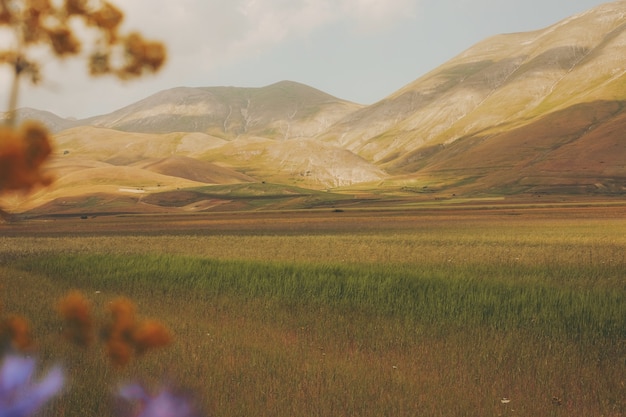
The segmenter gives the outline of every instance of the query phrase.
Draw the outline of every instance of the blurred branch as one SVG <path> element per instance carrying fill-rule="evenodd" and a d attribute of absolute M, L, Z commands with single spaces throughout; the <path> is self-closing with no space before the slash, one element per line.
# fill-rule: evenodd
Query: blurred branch
<path fill-rule="evenodd" d="M 48 49 L 54 58 L 60 59 L 79 55 L 87 47 L 91 50 L 86 55 L 88 73 L 93 76 L 112 75 L 121 79 L 132 79 L 160 70 L 166 59 L 166 49 L 162 43 L 145 39 L 137 32 L 122 34 L 119 30 L 124 16 L 123 12 L 105 0 L 65 0 L 59 3 L 48 0 L 0 0 L 0 28 L 8 29 L 14 43 L 6 48 L 0 47 L 0 63 L 11 66 L 13 75 L 5 125 L 0 130 L 0 195 L 10 191 L 28 191 L 35 185 L 49 183 L 49 178 L 41 173 L 42 165 L 51 153 L 49 133 L 41 126 L 28 122 L 20 127 L 16 126 L 17 111 L 20 83 L 26 75 L 34 85 L 41 81 L 41 61 L 31 56 L 33 51 L 41 52 L 42 48 Z M 89 46 L 77 36 L 75 22 L 82 22 L 82 27 L 95 36 L 85 37 L 92 41 Z M 7 219 L 7 213 L 0 210 L 0 218 Z"/>

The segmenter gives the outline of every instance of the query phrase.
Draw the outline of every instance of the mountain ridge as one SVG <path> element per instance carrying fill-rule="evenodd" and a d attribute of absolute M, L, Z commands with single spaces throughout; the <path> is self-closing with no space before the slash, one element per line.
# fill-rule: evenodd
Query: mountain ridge
<path fill-rule="evenodd" d="M 525 122 L 535 108 L 540 115 L 577 102 L 572 92 L 578 96 L 587 93 L 586 101 L 593 100 L 593 91 L 578 91 L 581 85 L 597 88 L 598 79 L 604 77 L 607 68 L 618 71 L 612 78 L 623 84 L 624 68 L 621 61 L 625 55 L 625 1 L 606 4 L 564 20 L 545 29 L 531 32 L 498 35 L 485 39 L 439 67 L 375 104 L 360 111 L 363 116 L 352 114 L 325 137 L 328 142 L 340 144 L 374 162 L 391 159 L 390 152 L 397 152 L 398 142 L 402 141 L 402 151 L 409 152 L 419 149 L 424 144 L 450 143 L 454 139 L 508 122 Z M 611 42 L 617 45 L 618 53 L 602 54 L 602 61 L 596 65 L 593 71 L 581 72 L 586 77 L 596 77 L 593 81 L 576 79 L 575 67 L 585 64 L 583 60 L 594 49 L 599 55 L 598 45 L 606 46 Z M 624 98 L 624 89 L 622 85 L 615 94 Z M 392 137 L 395 147 L 389 145 Z M 598 99 L 604 94 L 597 92 Z M 558 97 L 559 92 L 567 97 Z M 571 85 L 564 85 L 571 79 Z"/>
<path fill-rule="evenodd" d="M 110 170 L 111 189 L 130 187 L 114 170 L 121 167 L 137 173 L 136 190 L 152 194 L 167 192 L 170 206 L 179 189 L 203 184 L 213 186 L 228 182 L 257 183 L 261 188 L 279 184 L 345 193 L 369 190 L 377 194 L 392 194 L 405 188 L 429 190 L 426 198 L 449 198 L 453 195 L 514 195 L 538 193 L 626 195 L 626 66 L 626 0 L 609 2 L 536 31 L 496 35 L 479 42 L 445 63 L 368 107 L 342 100 L 308 86 L 287 80 L 259 88 L 219 87 L 178 87 L 160 92 L 111 113 L 77 121 L 65 120 L 44 113 L 43 120 L 56 130 L 57 152 L 54 163 L 63 172 L 83 172 L 85 190 L 94 182 L 104 181 L 103 172 Z M 31 200 L 32 208 L 46 199 L 41 195 Z M 87 174 L 97 167 L 97 180 Z M 191 194 L 179 194 L 185 202 Z"/>
<path fill-rule="evenodd" d="M 264 87 L 256 88 L 228 87 L 178 87 L 162 91 L 109 114 L 82 120 L 84 124 L 121 130 L 146 133 L 203 132 L 233 138 L 243 134 L 255 134 L 278 139 L 287 139 L 312 136 L 324 129 L 345 113 L 360 107 L 360 105 L 342 100 L 309 86 L 291 81 L 282 81 Z"/>

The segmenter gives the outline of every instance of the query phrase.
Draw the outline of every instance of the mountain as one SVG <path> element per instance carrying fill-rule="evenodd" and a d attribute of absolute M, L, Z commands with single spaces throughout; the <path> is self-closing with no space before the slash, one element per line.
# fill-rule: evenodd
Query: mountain
<path fill-rule="evenodd" d="M 66 129 L 81 125 L 81 122 L 71 119 L 66 119 L 47 111 L 29 108 L 21 108 L 16 110 L 14 115 L 17 122 L 20 123 L 26 120 L 36 120 L 45 125 L 48 130 L 53 133 L 56 133 Z M 12 115 L 8 112 L 0 113 L 0 120 L 5 120 L 7 119 Z"/>
<path fill-rule="evenodd" d="M 175 88 L 161 92 L 109 114 L 72 122 L 44 113 L 37 115 L 56 131 L 57 153 L 52 165 L 60 175 L 51 192 L 37 194 L 15 210 L 97 193 L 99 201 L 131 204 L 138 210 L 155 206 L 182 207 L 191 201 L 209 201 L 192 207 L 205 210 L 233 190 L 266 199 L 263 207 L 285 207 L 284 196 L 292 196 L 306 206 L 327 203 L 342 194 L 316 194 L 309 190 L 331 190 L 341 188 L 341 193 L 409 194 L 419 198 L 533 195 L 537 193 L 625 195 L 626 187 L 626 0 L 604 4 L 539 31 L 498 35 L 488 38 L 375 104 L 366 107 L 342 100 L 302 84 L 286 81 L 260 88 L 213 87 L 201 88 Z"/>
<path fill-rule="evenodd" d="M 51 167 L 57 178 L 53 186 L 25 201 L 4 203 L 17 212 L 46 203 L 47 210 L 65 211 L 67 199 L 97 194 L 99 203 L 89 205 L 92 210 L 100 210 L 102 204 L 113 206 L 141 205 L 142 209 L 150 211 L 149 202 L 167 201 L 168 207 L 176 206 L 177 197 L 186 202 L 190 196 L 179 189 L 254 182 L 265 185 L 275 192 L 269 183 L 282 183 L 317 189 L 349 185 L 359 182 L 380 180 L 386 173 L 349 151 L 311 140 L 339 119 L 363 106 L 342 100 L 305 85 L 286 81 L 261 88 L 212 87 L 200 88 L 176 88 L 160 92 L 109 114 L 81 120 L 65 120 L 49 116 L 47 112 L 27 111 L 32 118 L 38 119 L 54 132 L 55 155 Z M 169 193 L 166 200 L 144 198 L 155 193 Z M 286 194 L 294 196 L 311 192 L 291 190 Z M 86 207 L 71 204 L 70 209 Z M 255 193 L 267 194 L 255 188 Z"/>
<path fill-rule="evenodd" d="M 608 165 L 616 151 L 624 157 L 624 140 L 619 132 L 626 96 L 626 0 L 605 4 L 539 31 L 501 35 L 486 39 L 433 71 L 372 106 L 359 110 L 340 121 L 322 137 L 325 142 L 348 149 L 383 168 L 391 175 L 422 177 L 446 187 L 456 183 L 478 182 L 477 187 L 494 188 L 505 192 L 511 182 L 526 183 L 526 187 L 515 187 L 516 192 L 532 189 L 531 176 L 538 177 L 550 171 L 559 184 L 584 180 L 585 174 L 578 171 L 579 163 L 560 161 L 560 170 L 546 162 L 572 155 L 561 148 L 565 146 L 584 152 L 582 144 L 590 141 L 589 134 L 607 124 L 613 125 L 614 139 L 605 139 L 618 147 L 603 148 L 607 155 L 598 155 L 604 166 L 593 180 L 619 183 L 626 175 L 623 164 Z M 480 185 L 483 176 L 498 177 L 500 182 L 492 180 Z M 554 120 L 562 123 L 555 129 Z M 507 172 L 505 185 L 502 172 Z"/>
<path fill-rule="evenodd" d="M 156 133 L 185 132 L 201 132 L 227 138 L 235 138 L 242 135 L 263 137 L 285 140 L 304 137 L 311 137 L 325 130 L 344 116 L 364 106 L 342 100 L 305 85 L 289 81 L 284 81 L 261 88 L 217 87 L 195 88 L 181 87 L 163 91 L 138 102 L 109 114 L 84 120 L 82 124 L 133 132 Z"/>
<path fill-rule="evenodd" d="M 92 200 L 89 205 L 98 210 L 102 209 L 92 202 L 97 194 L 96 201 L 108 201 L 118 208 L 131 197 L 135 198 L 133 204 L 139 203 L 143 197 L 152 193 L 206 186 L 207 183 L 232 184 L 254 182 L 254 179 L 239 172 L 196 158 L 212 146 L 219 146 L 225 142 L 221 139 L 198 133 L 182 133 L 158 135 L 139 133 L 131 133 L 93 127 L 76 127 L 57 134 L 54 138 L 55 155 L 49 166 L 56 179 L 51 186 L 34 194 L 24 207 L 32 207 L 57 199 L 56 208 L 58 212 Z"/>
<path fill-rule="evenodd" d="M 228 209 L 290 208 L 325 206 L 336 200 L 344 200 L 346 196 L 311 190 L 350 185 L 364 181 L 376 181 L 385 177 L 384 172 L 351 152 L 309 139 L 280 140 L 256 137 L 245 137 L 229 140 L 199 132 L 149 133 L 127 132 L 90 126 L 79 126 L 54 134 L 54 156 L 48 167 L 56 179 L 51 186 L 31 194 L 27 199 L 11 197 L 0 199 L 0 206 L 14 212 L 45 213 L 116 213 L 190 211 Z M 233 189 L 248 196 L 250 201 L 245 204 L 243 196 L 232 197 Z M 222 191 L 225 185 L 232 186 L 229 192 Z"/>
<path fill-rule="evenodd" d="M 214 149 L 206 154 L 205 158 L 216 163 L 225 163 L 262 181 L 297 185 L 314 189 L 349 186 L 365 182 L 378 182 L 387 176 L 383 170 L 368 162 L 361 157 L 347 150 L 312 139 L 301 139 L 286 141 L 278 141 L 257 138 L 236 140 Z"/>

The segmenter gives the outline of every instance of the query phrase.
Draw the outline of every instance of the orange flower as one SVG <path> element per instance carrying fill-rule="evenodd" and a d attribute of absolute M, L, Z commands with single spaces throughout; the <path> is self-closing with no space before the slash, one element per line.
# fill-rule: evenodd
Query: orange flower
<path fill-rule="evenodd" d="M 139 33 L 132 33 L 126 37 L 124 44 L 126 59 L 126 64 L 118 74 L 122 78 L 129 78 L 135 76 L 141 76 L 146 71 L 156 72 L 164 63 L 166 58 L 166 53 L 164 45 L 159 42 L 153 42 L 145 40 Z"/>
<path fill-rule="evenodd" d="M 65 322 L 66 327 L 64 333 L 66 338 L 80 346 L 89 346 L 93 340 L 93 328 L 92 307 L 90 303 L 80 291 L 72 291 L 59 301 L 57 306 L 57 310 Z"/>
<path fill-rule="evenodd" d="M 131 301 L 125 298 L 119 298 L 110 303 L 109 309 L 111 314 L 111 322 L 104 328 L 103 335 L 105 342 L 107 355 L 115 365 L 123 366 L 129 362 L 133 354 L 141 355 L 151 348 L 161 347 L 167 345 L 172 339 L 170 332 L 165 326 L 154 320 L 148 320 L 143 322 L 137 323 L 135 317 L 135 306 Z"/>
<path fill-rule="evenodd" d="M 67 28 L 58 28 L 47 31 L 52 47 L 56 54 L 60 56 L 75 54 L 80 51 L 80 42 L 75 38 L 73 33 Z"/>
<path fill-rule="evenodd" d="M 49 177 L 45 176 L 41 171 L 42 166 L 52 152 L 48 132 L 40 125 L 33 122 L 25 122 L 19 130 L 6 127 L 0 127 L 0 193 L 4 191 L 27 191 L 38 184 L 48 185 L 51 181 Z"/>
<path fill-rule="evenodd" d="M 131 300 L 124 298 L 117 298 L 110 303 L 109 308 L 112 320 L 109 327 L 112 334 L 118 335 L 130 335 L 135 324 L 135 306 Z"/>
<path fill-rule="evenodd" d="M 29 6 L 31 13 L 31 14 L 35 14 L 39 15 L 42 14 L 47 13 L 52 10 L 52 6 L 51 5 L 50 0 L 29 0 Z"/>
<path fill-rule="evenodd" d="M 100 9 L 88 15 L 87 19 L 88 23 L 93 24 L 101 29 L 106 30 L 112 33 L 120 24 L 124 18 L 124 14 L 119 9 L 107 2 L 104 2 Z"/>
<path fill-rule="evenodd" d="M 87 13 L 88 0 L 65 0 L 65 8 L 68 15 L 82 15 Z"/>
<path fill-rule="evenodd" d="M 0 1 L 0 24 L 4 25 L 5 24 L 10 24 L 14 21 L 14 17 L 11 8 L 7 5 L 5 1 Z"/>
<path fill-rule="evenodd" d="M 32 168 L 38 168 L 48 157 L 52 151 L 48 132 L 44 127 L 35 122 L 26 122 L 21 126 L 22 136 L 26 146 L 26 164 Z"/>
<path fill-rule="evenodd" d="M 143 354 L 149 349 L 168 345 L 171 341 L 172 337 L 168 329 L 159 322 L 152 320 L 146 320 L 136 328 L 133 334 L 133 340 L 137 354 Z"/>
<path fill-rule="evenodd" d="M 13 315 L 8 317 L 2 322 L 0 322 L 0 347 L 9 345 L 19 350 L 27 350 L 32 344 L 32 340 L 30 332 L 30 327 L 26 319 L 20 316 Z"/>
<path fill-rule="evenodd" d="M 133 304 L 130 300 L 123 298 L 118 298 L 109 304 L 109 310 L 111 314 L 111 322 L 103 329 L 103 335 L 105 342 L 107 356 L 112 360 L 114 364 L 121 366 L 127 364 L 132 355 L 131 337 L 135 322 L 135 308 Z"/>
<path fill-rule="evenodd" d="M 127 343 L 121 340 L 115 339 L 109 339 L 106 344 L 106 353 L 109 358 L 115 365 L 122 366 L 126 365 L 130 360 L 132 356 L 132 347 Z"/>

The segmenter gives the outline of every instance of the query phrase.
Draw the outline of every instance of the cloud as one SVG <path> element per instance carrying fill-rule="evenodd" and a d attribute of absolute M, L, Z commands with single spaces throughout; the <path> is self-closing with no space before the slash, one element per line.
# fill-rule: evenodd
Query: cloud
<path fill-rule="evenodd" d="M 418 1 L 414 0 L 342 0 L 341 5 L 343 14 L 355 22 L 360 29 L 368 31 L 384 29 L 397 21 L 415 17 L 417 12 Z"/>
<path fill-rule="evenodd" d="M 290 38 L 303 36 L 335 19 L 334 8 L 329 0 L 302 0 L 298 1 L 284 0 L 247 0 L 237 8 L 245 24 L 245 32 L 231 44 L 233 57 L 256 51 L 262 48 L 276 44 Z"/>
<path fill-rule="evenodd" d="M 210 84 L 212 74 L 227 71 L 235 66 L 265 55 L 287 44 L 310 39 L 315 42 L 318 35 L 335 31 L 354 38 L 377 34 L 392 26 L 415 16 L 418 5 L 422 0 L 163 0 L 109 0 L 125 12 L 123 32 L 138 31 L 148 38 L 164 41 L 168 49 L 168 62 L 157 76 L 127 84 L 105 79 L 94 80 L 87 77 L 84 61 L 71 59 L 59 64 L 55 62 L 47 63 L 44 73 L 45 83 L 35 88 L 25 85 L 22 91 L 20 104 L 40 108 L 49 108 L 63 114 L 78 112 L 92 114 L 116 106 L 121 102 L 125 104 L 143 94 L 172 86 Z M 4 92 L 8 83 L 6 74 L 0 73 L 0 86 Z M 73 104 L 81 103 L 77 110 L 64 110 Z M 7 100 L 0 91 L 0 100 Z M 89 99 L 96 94 L 97 100 Z M 55 98 L 63 94 L 60 100 Z"/>
<path fill-rule="evenodd" d="M 137 0 L 131 1 L 111 0 L 126 12 L 125 30 L 138 29 L 147 36 L 157 39 L 165 39 L 172 55 L 171 63 L 178 63 L 177 70 L 184 71 L 184 66 L 193 64 L 207 70 L 220 66 L 226 66 L 263 52 L 285 42 L 305 37 L 332 24 L 342 24 L 356 36 L 383 30 L 398 21 L 414 17 L 420 0 L 206 0 Z"/>
<path fill-rule="evenodd" d="M 284 43 L 302 39 L 334 24 L 345 26 L 354 37 L 382 30 L 397 22 L 414 16 L 419 0 L 196 0 L 179 0 L 175 2 L 168 0 L 111 0 L 126 12 L 124 30 L 138 29 L 148 37 L 165 40 L 170 51 L 169 70 L 181 76 L 188 72 L 190 67 L 207 71 L 228 66 L 259 55 Z"/>
<path fill-rule="evenodd" d="M 240 15 L 243 31 L 236 39 L 232 39 L 227 54 L 229 60 L 236 60 L 249 54 L 255 54 L 282 42 L 304 37 L 331 24 L 341 24 L 352 29 L 354 33 L 365 33 L 381 30 L 399 20 L 403 20 L 415 16 L 418 0 L 244 0 L 239 3 L 237 11 Z"/>

